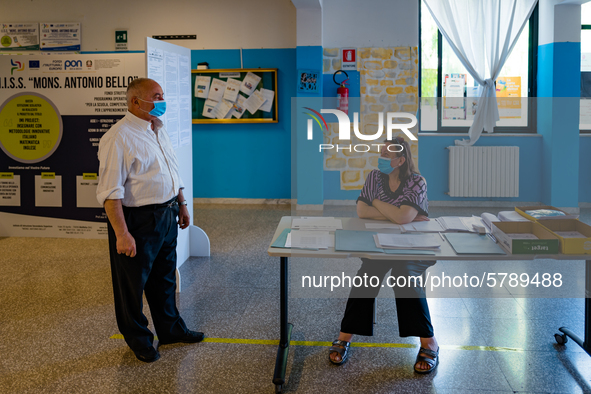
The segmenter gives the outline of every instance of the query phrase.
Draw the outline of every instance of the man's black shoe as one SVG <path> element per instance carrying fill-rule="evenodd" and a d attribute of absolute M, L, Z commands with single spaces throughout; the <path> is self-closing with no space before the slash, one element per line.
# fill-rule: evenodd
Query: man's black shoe
<path fill-rule="evenodd" d="M 139 351 L 134 351 L 135 356 L 141 361 L 148 363 L 153 362 L 159 359 L 160 355 L 158 351 L 152 346 L 148 347 L 150 348 L 146 348 Z"/>
<path fill-rule="evenodd" d="M 184 336 L 175 339 L 169 340 L 159 340 L 159 346 L 164 345 L 178 343 L 195 343 L 203 341 L 205 337 L 204 333 L 192 331 L 188 330 Z"/>

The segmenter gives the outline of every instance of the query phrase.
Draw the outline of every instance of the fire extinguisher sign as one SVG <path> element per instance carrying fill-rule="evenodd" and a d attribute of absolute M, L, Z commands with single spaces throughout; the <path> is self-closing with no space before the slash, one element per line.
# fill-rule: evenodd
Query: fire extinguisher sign
<path fill-rule="evenodd" d="M 357 68 L 356 49 L 354 48 L 343 48 L 341 51 L 342 66 L 341 69 L 346 70 L 356 70 Z"/>

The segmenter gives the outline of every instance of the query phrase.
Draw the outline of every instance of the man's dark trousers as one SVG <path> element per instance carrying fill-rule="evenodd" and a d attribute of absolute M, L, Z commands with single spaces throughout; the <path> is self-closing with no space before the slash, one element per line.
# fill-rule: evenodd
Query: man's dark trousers
<path fill-rule="evenodd" d="M 148 320 L 142 311 L 143 305 L 142 294 L 145 293 L 159 341 L 170 341 L 185 335 L 187 328 L 178 311 L 175 298 L 176 286 L 176 272 L 177 218 L 179 211 L 178 205 L 157 204 L 134 208 L 122 207 L 128 230 L 135 240 L 137 253 L 134 258 L 117 253 L 115 232 L 109 222 L 108 226 L 109 246 L 116 316 L 118 327 L 130 348 L 136 352 L 153 345 L 154 334 L 148 329 Z"/>

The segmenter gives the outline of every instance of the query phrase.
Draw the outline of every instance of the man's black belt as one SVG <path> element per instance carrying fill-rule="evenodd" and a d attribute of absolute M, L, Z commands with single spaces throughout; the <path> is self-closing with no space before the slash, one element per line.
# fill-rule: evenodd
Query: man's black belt
<path fill-rule="evenodd" d="M 178 201 L 177 196 L 176 196 L 171 199 L 163 203 L 157 204 L 151 204 L 138 207 L 132 207 L 130 208 L 145 210 L 156 210 L 164 208 L 171 208 L 178 205 Z"/>

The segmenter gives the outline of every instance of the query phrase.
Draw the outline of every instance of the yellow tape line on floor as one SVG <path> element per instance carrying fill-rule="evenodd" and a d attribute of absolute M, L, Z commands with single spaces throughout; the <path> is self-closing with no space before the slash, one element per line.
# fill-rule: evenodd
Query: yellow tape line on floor
<path fill-rule="evenodd" d="M 261 345 L 278 345 L 280 340 L 245 339 L 225 338 L 205 338 L 202 342 L 211 343 L 242 344 Z M 441 345 L 439 348 L 451 350 L 467 350 L 490 351 L 521 352 L 525 350 L 518 348 L 483 346 L 467 346 Z M 416 348 L 419 346 L 412 344 L 382 343 L 373 343 L 356 342 L 351 343 L 351 347 L 368 347 L 391 348 Z M 318 341 L 297 341 L 293 340 L 289 342 L 291 346 L 311 346 L 328 347 L 332 345 L 332 342 Z M 115 334 L 109 338 L 112 339 L 124 339 L 123 334 Z"/>

